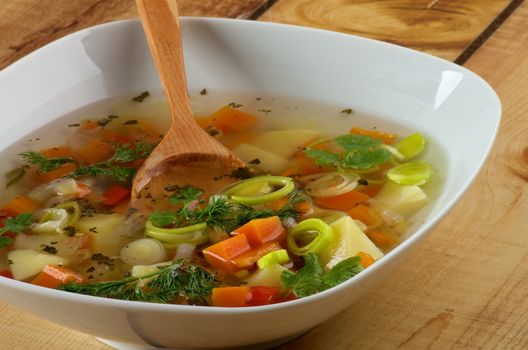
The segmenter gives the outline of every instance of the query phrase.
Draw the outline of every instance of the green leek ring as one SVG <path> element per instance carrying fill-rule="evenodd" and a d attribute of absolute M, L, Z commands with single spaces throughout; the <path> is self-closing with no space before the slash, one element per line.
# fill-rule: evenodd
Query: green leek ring
<path fill-rule="evenodd" d="M 288 177 L 278 176 L 260 176 L 242 181 L 227 189 L 223 194 L 229 197 L 233 201 L 242 205 L 251 206 L 258 205 L 270 202 L 283 197 L 287 195 L 294 190 L 295 185 L 292 179 Z M 245 196 L 237 195 L 237 192 L 249 186 L 255 185 L 257 183 L 267 183 L 275 186 L 282 185 L 282 187 L 274 192 L 255 196 Z"/>
<path fill-rule="evenodd" d="M 287 237 L 287 244 L 290 252 L 296 255 L 304 255 L 310 253 L 320 254 L 328 248 L 335 239 L 335 235 L 331 227 L 326 223 L 320 219 L 315 218 L 311 218 L 302 221 L 293 228 L 289 233 Z M 314 239 L 309 243 L 301 247 L 297 244 L 296 239 L 303 235 L 314 230 L 317 233 Z"/>

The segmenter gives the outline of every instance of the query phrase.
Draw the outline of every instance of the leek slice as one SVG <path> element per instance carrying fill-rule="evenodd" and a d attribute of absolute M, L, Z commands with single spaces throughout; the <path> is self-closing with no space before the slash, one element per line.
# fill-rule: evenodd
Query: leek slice
<path fill-rule="evenodd" d="M 427 162 L 422 161 L 418 162 L 411 162 L 402 164 L 390 169 L 387 174 L 387 177 L 394 182 L 401 185 L 421 185 L 426 183 L 429 179 L 432 174 L 432 168 Z"/>
<path fill-rule="evenodd" d="M 330 172 L 332 173 L 315 174 L 316 178 L 311 180 L 305 187 L 306 192 L 313 197 L 331 197 L 343 194 L 352 191 L 357 185 L 360 178 L 359 174 L 352 173 Z"/>
<path fill-rule="evenodd" d="M 282 249 L 274 251 L 273 251 L 265 255 L 259 259 L 257 261 L 257 265 L 259 269 L 263 269 L 273 264 L 283 264 L 289 261 L 290 260 L 287 251 L 288 250 Z"/>
<path fill-rule="evenodd" d="M 294 183 L 292 179 L 288 177 L 278 176 L 261 176 L 252 178 L 242 181 L 227 189 L 223 194 L 229 197 L 233 201 L 243 205 L 250 206 L 258 205 L 273 201 L 289 194 L 294 188 Z M 275 191 L 258 195 L 245 195 L 250 191 L 256 188 L 266 187 L 267 185 L 271 187 L 276 186 L 283 186 Z"/>
<path fill-rule="evenodd" d="M 176 248 L 178 244 L 187 243 L 198 245 L 207 242 L 209 238 L 205 231 L 207 227 L 206 222 L 179 228 L 167 229 L 154 226 L 149 219 L 146 223 L 146 236 L 159 240 L 167 249 L 172 249 Z"/>
<path fill-rule="evenodd" d="M 326 223 L 320 219 L 314 218 L 310 218 L 301 222 L 290 231 L 287 237 L 287 244 L 290 252 L 296 255 L 304 255 L 310 253 L 319 254 L 326 250 L 335 239 L 335 235 L 331 227 Z M 300 246 L 297 241 L 305 241 L 303 240 L 310 241 L 307 243 Z"/>
<path fill-rule="evenodd" d="M 73 201 L 68 202 L 62 203 L 57 205 L 56 208 L 60 209 L 64 209 L 67 211 L 69 215 L 68 226 L 72 226 L 76 224 L 79 219 L 81 215 L 81 211 L 79 206 L 77 202 Z"/>
<path fill-rule="evenodd" d="M 69 220 L 69 216 L 67 210 L 54 208 L 50 208 L 44 210 L 42 215 L 38 223 L 32 225 L 32 231 L 39 233 L 62 233 L 64 227 L 68 226 Z"/>
<path fill-rule="evenodd" d="M 422 152 L 424 148 L 426 142 L 424 137 L 420 133 L 415 133 L 403 139 L 396 145 L 396 149 L 408 159 L 412 158 L 416 156 Z"/>

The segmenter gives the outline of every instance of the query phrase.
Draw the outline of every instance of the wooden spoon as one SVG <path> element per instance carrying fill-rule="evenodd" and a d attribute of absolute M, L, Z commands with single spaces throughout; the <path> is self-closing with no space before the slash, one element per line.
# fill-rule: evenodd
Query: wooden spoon
<path fill-rule="evenodd" d="M 180 26 L 176 0 L 137 0 L 137 6 L 153 59 L 159 73 L 172 115 L 172 125 L 164 137 L 138 171 L 132 186 L 132 205 L 137 208 L 156 207 L 151 204 L 169 194 L 165 189 L 170 185 L 198 187 L 209 194 L 216 193 L 233 180 L 228 177 L 233 172 L 246 164 L 197 125 L 191 109 L 186 84 Z"/>

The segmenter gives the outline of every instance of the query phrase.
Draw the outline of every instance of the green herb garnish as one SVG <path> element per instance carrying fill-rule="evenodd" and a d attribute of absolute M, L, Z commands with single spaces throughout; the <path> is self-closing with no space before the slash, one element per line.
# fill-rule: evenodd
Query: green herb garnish
<path fill-rule="evenodd" d="M 27 172 L 28 168 L 29 170 L 29 165 L 25 164 L 6 173 L 5 176 L 7 181 L 5 187 L 5 188 L 9 188 L 10 187 L 19 181 L 24 177 Z"/>
<path fill-rule="evenodd" d="M 189 186 L 184 186 L 173 192 L 175 193 L 169 197 L 169 202 L 174 205 L 179 205 L 181 204 L 186 205 L 194 201 L 199 199 L 204 192 L 200 189 L 195 187 Z"/>
<path fill-rule="evenodd" d="M 23 152 L 23 153 L 19 154 L 25 161 L 36 166 L 39 173 L 44 173 L 49 172 L 56 169 L 62 165 L 68 163 L 75 162 L 71 157 L 61 157 L 49 158 L 45 157 L 39 153 L 33 151 Z"/>
<path fill-rule="evenodd" d="M 132 97 L 132 101 L 139 102 L 143 102 L 146 98 L 150 96 L 150 93 L 148 91 L 144 91 L 139 95 L 133 98 Z"/>
<path fill-rule="evenodd" d="M 307 156 L 315 159 L 316 165 L 329 165 L 341 168 L 360 169 L 367 169 L 386 162 L 391 158 L 391 152 L 384 148 L 380 140 L 368 136 L 348 134 L 339 136 L 334 139 L 335 144 L 344 149 L 344 154 L 339 154 L 324 150 L 314 149 L 307 149 L 304 151 Z"/>
<path fill-rule="evenodd" d="M 304 256 L 305 264 L 303 268 L 296 272 L 288 270 L 283 271 L 281 275 L 281 280 L 284 287 L 291 290 L 294 295 L 298 297 L 304 297 L 309 296 L 333 287 L 345 281 L 359 273 L 363 268 L 360 262 L 360 257 L 353 257 L 343 260 L 328 271 L 324 270 L 316 254 L 310 253 Z"/>
<path fill-rule="evenodd" d="M 33 213 L 25 213 L 17 216 L 8 218 L 4 220 L 4 226 L 0 230 L 0 235 L 2 235 L 7 232 L 15 234 L 19 233 L 23 231 L 33 223 Z M 7 236 L 0 236 L 0 249 L 1 248 L 8 246 L 13 243 L 12 238 Z"/>
<path fill-rule="evenodd" d="M 160 303 L 167 303 L 179 296 L 183 296 L 187 298 L 189 303 L 201 305 L 206 304 L 206 300 L 217 283 L 214 275 L 195 265 L 184 260 L 177 260 L 171 265 L 164 267 L 160 267 L 159 271 L 140 277 L 132 277 L 116 281 L 100 282 L 85 284 L 70 283 L 60 286 L 59 289 L 70 292 L 82 294 L 116 299 Z M 141 287 L 139 281 L 153 278 L 145 287 Z"/>

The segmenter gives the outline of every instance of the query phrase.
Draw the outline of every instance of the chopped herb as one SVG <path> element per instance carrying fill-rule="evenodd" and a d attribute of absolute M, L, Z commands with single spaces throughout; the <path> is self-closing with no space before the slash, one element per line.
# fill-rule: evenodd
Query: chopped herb
<path fill-rule="evenodd" d="M 259 101 L 263 99 L 261 97 L 257 97 L 256 100 Z"/>
<path fill-rule="evenodd" d="M 80 127 L 80 124 L 79 123 L 75 123 L 73 124 L 69 124 L 66 126 L 71 127 Z"/>
<path fill-rule="evenodd" d="M 261 163 L 260 159 L 257 158 L 252 160 L 248 163 L 250 164 L 255 165 L 257 165 Z"/>
<path fill-rule="evenodd" d="M 175 192 L 179 191 L 181 187 L 177 185 L 171 184 L 164 187 L 164 189 L 165 191 L 170 192 Z"/>
<path fill-rule="evenodd" d="M 190 304 L 204 305 L 209 297 L 213 288 L 216 286 L 217 282 L 214 275 L 199 267 L 191 263 L 184 260 L 177 260 L 171 265 L 164 267 L 153 273 L 144 276 L 136 277 L 131 277 L 116 281 L 89 283 L 80 284 L 74 283 L 70 283 L 60 286 L 59 289 L 70 292 L 95 296 L 118 299 L 160 303 L 167 303 L 179 296 L 185 296 Z M 144 288 L 140 287 L 139 281 L 148 279 L 153 278 Z"/>
<path fill-rule="evenodd" d="M 243 105 L 233 102 L 232 102 L 228 104 L 229 107 L 234 108 L 239 108 L 243 106 Z"/>
<path fill-rule="evenodd" d="M 19 233 L 23 231 L 30 226 L 33 222 L 33 213 L 24 213 L 26 214 L 21 214 L 15 217 L 11 217 L 4 220 L 4 226 L 0 230 L 0 247 L 1 248 L 8 246 L 13 243 L 13 239 L 7 236 L 3 236 L 3 234 L 9 232 L 13 234 Z"/>
<path fill-rule="evenodd" d="M 359 179 L 358 182 L 358 184 L 366 186 L 368 185 L 368 180 L 366 179 Z"/>
<path fill-rule="evenodd" d="M 231 178 L 241 179 L 241 180 L 250 178 L 254 176 L 254 173 L 252 169 L 248 167 L 240 167 L 237 169 L 232 171 L 230 175 Z"/>
<path fill-rule="evenodd" d="M 150 93 L 148 91 L 144 91 L 139 95 L 133 98 L 132 97 L 132 101 L 139 102 L 143 102 L 146 98 L 150 96 Z"/>
<path fill-rule="evenodd" d="M 348 134 L 336 137 L 334 140 L 335 144 L 344 149 L 344 154 L 337 154 L 329 151 L 317 149 L 307 149 L 304 151 L 307 156 L 315 159 L 316 165 L 330 165 L 343 168 L 362 169 L 367 169 L 386 162 L 390 159 L 391 153 L 383 147 L 380 140 L 368 136 Z"/>
<path fill-rule="evenodd" d="M 81 211 L 81 217 L 93 217 L 96 213 L 97 215 L 97 211 L 96 209 L 91 202 L 83 198 L 77 201 Z"/>
<path fill-rule="evenodd" d="M 91 256 L 91 260 L 96 262 L 100 265 L 104 265 L 109 267 L 113 267 L 115 263 L 115 260 L 111 258 L 100 253 L 96 253 Z"/>
<path fill-rule="evenodd" d="M 221 133 L 220 129 L 214 126 L 208 126 L 204 129 L 210 136 L 214 137 L 220 135 Z"/>
<path fill-rule="evenodd" d="M 149 218 L 153 225 L 160 227 L 174 226 L 178 224 L 179 220 L 178 218 L 178 214 L 174 212 L 155 212 L 151 214 Z"/>
<path fill-rule="evenodd" d="M 169 198 L 169 202 L 174 205 L 184 204 L 185 205 L 195 200 L 198 200 L 203 193 L 201 189 L 194 187 L 190 186 L 182 187 L 172 195 Z"/>
<path fill-rule="evenodd" d="M 328 271 L 324 270 L 316 254 L 310 253 L 304 256 L 305 264 L 299 271 L 295 272 L 288 270 L 283 271 L 281 275 L 281 281 L 284 288 L 290 289 L 293 294 L 298 297 L 305 297 L 333 287 L 345 281 L 354 276 L 363 270 L 359 257 L 353 257 L 343 260 Z"/>
<path fill-rule="evenodd" d="M 8 258 L 7 263 L 8 265 L 12 265 L 13 263 L 13 261 L 9 259 Z"/>
<path fill-rule="evenodd" d="M 45 157 L 39 153 L 33 151 L 24 152 L 19 154 L 25 161 L 36 166 L 39 173 L 44 173 L 49 172 L 56 169 L 62 165 L 68 163 L 74 162 L 73 158 L 67 157 L 61 157 L 49 158 Z"/>
<path fill-rule="evenodd" d="M 54 247 L 53 246 L 43 245 L 42 251 L 46 252 L 50 254 L 55 254 L 53 255 L 57 254 L 58 250 Z"/>
<path fill-rule="evenodd" d="M 74 236 L 76 232 L 76 231 L 75 227 L 71 226 L 67 226 L 63 228 L 64 235 L 65 234 L 70 237 Z"/>
<path fill-rule="evenodd" d="M 353 113 L 353 110 L 350 108 L 346 108 L 348 109 L 343 109 L 340 113 L 344 114 L 348 114 L 349 115 Z"/>
<path fill-rule="evenodd" d="M 87 273 L 91 273 L 91 272 L 95 271 L 95 267 L 94 266 L 90 266 L 86 271 Z"/>
<path fill-rule="evenodd" d="M 27 172 L 28 168 L 29 170 L 29 165 L 26 164 L 12 170 L 6 173 L 5 175 L 7 182 L 5 186 L 5 188 L 9 188 L 10 187 L 19 181 L 24 177 Z"/>
<path fill-rule="evenodd" d="M 98 227 L 90 227 L 89 230 L 89 232 L 96 233 L 98 233 L 97 228 Z"/>
<path fill-rule="evenodd" d="M 272 112 L 272 110 L 270 109 L 259 109 L 258 111 L 263 113 L 268 114 Z"/>
<path fill-rule="evenodd" d="M 138 120 L 134 120 L 136 119 L 132 120 L 129 120 L 123 123 L 125 125 L 133 125 L 138 124 Z"/>
<path fill-rule="evenodd" d="M 207 95 L 208 92 L 207 89 L 203 88 L 205 89 L 203 89 L 200 91 L 200 95 Z"/>

